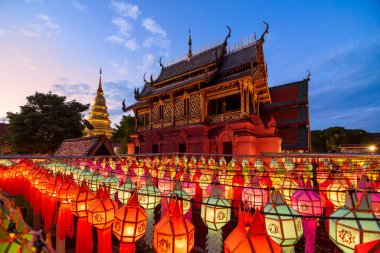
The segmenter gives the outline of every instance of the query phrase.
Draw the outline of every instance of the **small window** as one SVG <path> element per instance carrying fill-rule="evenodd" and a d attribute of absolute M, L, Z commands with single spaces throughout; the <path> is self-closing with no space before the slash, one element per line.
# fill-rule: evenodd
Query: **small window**
<path fill-rule="evenodd" d="M 138 146 L 134 146 L 134 154 L 139 154 L 140 152 L 140 147 Z"/>
<path fill-rule="evenodd" d="M 164 117 L 164 106 L 163 105 L 159 105 L 159 118 L 161 121 Z"/>
<path fill-rule="evenodd" d="M 158 144 L 153 144 L 152 147 L 152 153 L 158 153 L 159 152 L 158 148 Z"/>
<path fill-rule="evenodd" d="M 184 101 L 184 115 L 189 115 L 190 113 L 190 100 L 189 98 L 185 98 Z"/>

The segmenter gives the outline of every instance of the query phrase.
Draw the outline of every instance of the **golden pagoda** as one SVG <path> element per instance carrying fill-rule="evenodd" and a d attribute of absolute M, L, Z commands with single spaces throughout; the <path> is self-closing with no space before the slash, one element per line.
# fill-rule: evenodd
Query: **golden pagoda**
<path fill-rule="evenodd" d="M 107 111 L 106 101 L 104 97 L 102 86 L 101 76 L 103 71 L 100 68 L 100 76 L 99 83 L 96 96 L 95 96 L 93 104 L 89 115 L 88 120 L 93 127 L 93 129 L 85 128 L 85 136 L 105 135 L 107 138 L 112 136 L 111 122 L 109 119 L 109 115 Z"/>

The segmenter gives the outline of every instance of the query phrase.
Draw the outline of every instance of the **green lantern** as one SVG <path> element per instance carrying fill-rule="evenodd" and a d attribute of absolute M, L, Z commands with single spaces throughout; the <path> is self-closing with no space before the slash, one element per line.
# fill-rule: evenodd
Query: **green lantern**
<path fill-rule="evenodd" d="M 113 171 L 109 171 L 107 177 L 104 179 L 103 184 L 108 187 L 110 188 L 110 194 L 113 195 L 115 194 L 118 188 L 119 182 L 118 178 L 115 176 L 115 172 Z"/>
<path fill-rule="evenodd" d="M 104 181 L 104 177 L 100 174 L 98 168 L 92 175 L 88 182 L 89 188 L 94 192 L 96 192 L 99 187 L 103 182 Z"/>
<path fill-rule="evenodd" d="M 340 208 L 330 215 L 329 226 L 329 235 L 332 241 L 344 252 L 353 253 L 356 245 L 362 244 L 368 242 L 380 239 L 380 222 L 379 220 L 370 209 L 370 202 L 367 194 L 364 190 L 360 199 L 357 203 L 355 195 L 351 196 L 347 190 L 346 192 L 346 205 Z"/>

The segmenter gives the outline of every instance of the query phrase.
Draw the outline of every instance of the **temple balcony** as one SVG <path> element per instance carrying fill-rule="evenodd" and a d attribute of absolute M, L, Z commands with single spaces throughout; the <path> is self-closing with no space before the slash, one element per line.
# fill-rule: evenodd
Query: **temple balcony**
<path fill-rule="evenodd" d="M 241 112 L 240 110 L 238 111 L 233 111 L 220 114 L 210 115 L 206 117 L 206 122 L 211 123 L 217 123 L 234 120 L 240 120 L 244 118 L 246 114 Z"/>

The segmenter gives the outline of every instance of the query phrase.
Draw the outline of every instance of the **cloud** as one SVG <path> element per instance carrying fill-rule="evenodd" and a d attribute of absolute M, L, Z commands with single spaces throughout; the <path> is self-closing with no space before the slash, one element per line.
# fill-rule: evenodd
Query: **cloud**
<path fill-rule="evenodd" d="M 86 5 L 80 3 L 78 0 L 73 0 L 72 2 L 74 7 L 78 10 L 84 12 L 89 11 L 88 5 L 87 7 Z"/>
<path fill-rule="evenodd" d="M 153 34 L 157 34 L 162 36 L 166 36 L 167 34 L 165 30 L 154 20 L 151 18 L 144 18 L 142 22 L 142 26 L 149 32 Z"/>
<path fill-rule="evenodd" d="M 29 24 L 27 27 L 22 29 L 22 33 L 26 36 L 31 37 L 40 37 L 45 34 L 50 36 L 52 34 L 59 34 L 60 32 L 60 26 L 52 21 L 50 17 L 48 15 L 44 14 L 40 14 L 35 16 L 41 22 L 33 24 Z"/>
<path fill-rule="evenodd" d="M 133 31 L 133 27 L 132 24 L 125 19 L 121 17 L 117 17 L 112 20 L 112 22 L 118 29 L 118 31 L 119 33 L 127 36 L 130 35 L 130 32 Z"/>
<path fill-rule="evenodd" d="M 125 41 L 124 46 L 129 49 L 133 51 L 137 50 L 138 46 L 137 41 L 136 43 L 136 39 L 133 39 Z"/>
<path fill-rule="evenodd" d="M 117 35 L 113 35 L 106 38 L 106 41 L 109 41 L 110 43 L 117 44 L 121 44 L 130 50 L 133 51 L 137 50 L 139 46 L 138 45 L 136 41 L 136 39 L 131 39 L 127 40 Z"/>
<path fill-rule="evenodd" d="M 44 2 L 41 0 L 25 0 L 25 2 L 29 4 L 30 3 L 36 3 L 41 4 Z"/>
<path fill-rule="evenodd" d="M 146 31 L 148 31 L 151 35 L 147 37 L 144 41 L 143 46 L 146 47 L 150 47 L 154 45 L 163 48 L 169 48 L 170 44 L 170 40 L 167 37 L 167 33 L 156 21 L 151 18 L 146 18 L 142 20 L 142 25 Z"/>
<path fill-rule="evenodd" d="M 139 7 L 136 5 L 131 4 L 123 2 L 113 1 L 112 0 L 110 8 L 117 14 L 122 17 L 127 17 L 136 20 L 137 18 L 140 14 Z"/>

